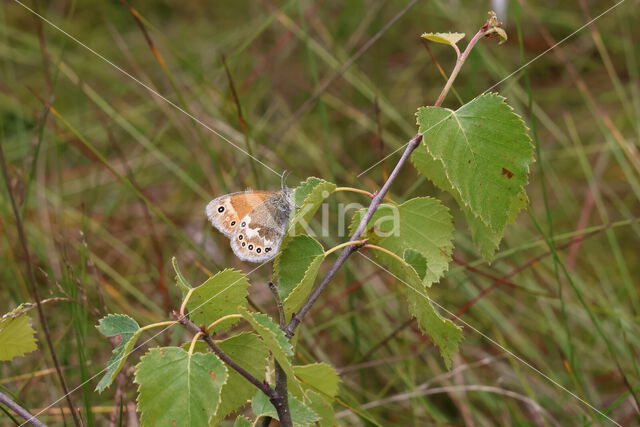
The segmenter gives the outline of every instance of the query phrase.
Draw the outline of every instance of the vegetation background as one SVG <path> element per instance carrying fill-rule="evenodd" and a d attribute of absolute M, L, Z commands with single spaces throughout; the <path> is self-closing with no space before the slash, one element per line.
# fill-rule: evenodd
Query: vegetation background
<path fill-rule="evenodd" d="M 167 319 L 180 302 L 169 259 L 174 255 L 193 284 L 222 267 L 253 268 L 233 257 L 227 239 L 207 224 L 203 207 L 214 196 L 247 188 L 279 189 L 281 171 L 290 170 L 289 187 L 310 175 L 375 192 L 398 157 L 392 157 L 363 175 L 357 175 L 404 144 L 416 131 L 414 112 L 420 106 L 432 104 L 445 82 L 438 67 L 449 73 L 456 57 L 447 45 L 425 45 L 418 35 L 426 31 L 476 32 L 492 5 L 486 1 L 340 1 L 336 0 L 200 2 L 34 1 L 24 3 L 68 32 L 66 36 L 12 0 L 0 4 L 0 138 L 7 161 L 8 184 L 19 205 L 41 298 L 60 298 L 44 305 L 53 343 L 76 404 L 87 422 L 104 426 L 118 413 L 121 400 L 131 409 L 136 387 L 125 377 L 100 396 L 93 390 L 114 346 L 93 327 L 106 312 L 128 313 L 142 324 Z M 433 299 L 465 322 L 465 338 L 451 372 L 446 371 L 435 347 L 411 323 L 393 278 L 362 257 L 353 257 L 300 329 L 297 358 L 300 362 L 327 361 L 338 368 L 344 381 L 336 407 L 342 424 L 364 424 L 349 408 L 358 408 L 383 425 L 483 425 L 608 424 L 597 412 L 556 386 L 556 382 L 624 425 L 638 425 L 640 276 L 640 153 L 639 2 L 627 0 L 556 47 L 551 47 L 618 2 L 581 0 L 564 2 L 518 0 L 500 14 L 510 38 L 505 45 L 483 40 L 470 56 L 444 105 L 454 108 L 490 88 L 503 94 L 529 124 L 538 153 L 528 188 L 531 206 L 508 231 L 495 261 L 480 262 L 462 218 L 450 199 L 406 166 L 390 193 L 398 201 L 423 193 L 443 198 L 456 216 L 456 248 L 449 274 L 430 291 Z M 71 423 L 34 309 L 39 351 L 0 365 L 0 389 L 34 412 L 46 408 L 40 419 L 49 424 Z M 26 265 L 4 181 L 0 199 L 0 312 L 6 312 L 31 299 Z M 257 306 L 273 314 L 273 302 L 266 286 L 272 269 L 269 264 L 252 273 L 251 300 Z M 177 327 L 146 345 L 182 343 L 184 330 Z M 357 195 L 340 193 L 335 201 L 367 203 Z M 269 168 L 251 159 L 224 139 L 253 154 Z M 173 106 L 136 82 L 131 76 L 166 97 Z M 335 223 L 327 243 L 340 242 Z"/>

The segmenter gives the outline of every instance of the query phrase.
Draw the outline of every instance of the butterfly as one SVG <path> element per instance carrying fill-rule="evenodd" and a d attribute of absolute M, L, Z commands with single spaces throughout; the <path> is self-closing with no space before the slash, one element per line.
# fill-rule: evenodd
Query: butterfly
<path fill-rule="evenodd" d="M 229 238 L 231 247 L 235 255 L 242 260 L 257 263 L 268 261 L 278 253 L 283 238 L 286 233 L 290 217 L 294 207 L 291 189 L 284 187 L 279 191 L 247 191 L 232 193 L 213 199 L 206 207 L 206 213 L 212 225 Z"/>

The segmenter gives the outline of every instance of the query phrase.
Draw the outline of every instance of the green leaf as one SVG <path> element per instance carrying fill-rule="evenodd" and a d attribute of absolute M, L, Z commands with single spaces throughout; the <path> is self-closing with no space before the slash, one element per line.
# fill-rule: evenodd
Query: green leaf
<path fill-rule="evenodd" d="M 324 249 L 321 244 L 311 237 L 306 235 L 298 235 L 286 240 L 274 264 L 274 271 L 278 279 L 278 290 L 283 301 L 284 308 L 287 319 L 301 307 L 307 299 L 311 292 L 320 266 L 324 259 Z"/>
<path fill-rule="evenodd" d="M 436 186 L 445 191 L 449 192 L 457 202 L 464 214 L 474 242 L 478 248 L 481 255 L 485 260 L 490 260 L 499 246 L 504 231 L 504 227 L 495 230 L 487 225 L 478 217 L 473 212 L 462 200 L 460 193 L 452 186 L 448 180 L 442 163 L 430 157 L 429 153 L 423 149 L 419 149 L 414 151 L 411 158 L 412 162 L 418 171 L 429 178 Z M 526 193 L 523 188 L 520 194 L 513 200 L 510 210 L 509 208 L 510 215 L 506 225 L 514 222 L 520 210 L 526 207 L 528 201 Z"/>
<path fill-rule="evenodd" d="M 288 399 L 291 416 L 293 424 L 297 426 L 304 426 L 309 425 L 320 420 L 320 417 L 312 410 L 292 395 L 288 394 Z M 252 410 L 257 417 L 269 416 L 275 419 L 279 419 L 276 409 L 271 403 L 269 399 L 264 393 L 258 391 L 252 400 Z"/>
<path fill-rule="evenodd" d="M 294 356 L 293 347 L 283 332 L 269 316 L 261 313 L 251 313 L 243 307 L 238 307 L 239 312 L 247 322 L 249 322 L 255 331 L 262 339 L 264 344 L 278 362 L 286 374 L 288 378 L 295 378 L 293 367 L 290 359 Z M 301 386 L 297 380 L 291 384 L 300 392 Z"/>
<path fill-rule="evenodd" d="M 294 354 L 292 346 L 282 330 L 278 326 L 268 315 L 254 312 L 250 312 L 243 307 L 240 307 L 238 311 L 242 315 L 244 319 L 248 321 L 265 342 L 268 349 L 274 353 L 282 353 L 285 359 L 291 358 Z"/>
<path fill-rule="evenodd" d="M 330 365 L 326 363 L 315 363 L 307 365 L 294 366 L 294 372 L 296 376 L 300 381 L 304 388 L 319 391 L 323 394 L 332 397 L 336 397 L 341 380 L 335 369 Z"/>
<path fill-rule="evenodd" d="M 416 318 L 420 329 L 423 333 L 429 336 L 438 347 L 446 365 L 447 369 L 451 368 L 452 355 L 458 351 L 459 344 L 463 337 L 462 330 L 454 323 L 451 320 L 443 318 L 434 308 L 415 270 L 407 263 L 402 264 L 398 263 L 401 267 L 396 271 L 392 271 L 406 285 L 407 291 L 407 300 L 410 313 Z"/>
<path fill-rule="evenodd" d="M 197 353 L 191 354 L 179 347 L 152 348 L 140 361 L 136 368 L 135 382 L 139 385 L 137 403 L 141 414 L 141 424 L 151 426 L 168 426 L 173 425 L 196 426 L 206 426 L 213 415 L 219 403 L 221 390 L 227 379 L 227 369 L 214 353 Z"/>
<path fill-rule="evenodd" d="M 320 427 L 333 427 L 338 425 L 332 403 L 322 395 L 313 391 L 307 391 L 307 396 L 309 400 L 308 406 L 321 418 L 317 421 Z"/>
<path fill-rule="evenodd" d="M 291 319 L 293 314 L 297 312 L 304 304 L 313 290 L 313 286 L 319 269 L 325 257 L 324 254 L 314 257 L 300 282 L 283 302 L 284 311 L 287 321 Z"/>
<path fill-rule="evenodd" d="M 208 345 L 205 341 L 198 339 L 193 347 L 193 352 L 206 353 L 211 351 L 210 347 Z M 191 341 L 187 341 L 180 345 L 181 346 L 179 347 L 188 352 L 191 347 Z"/>
<path fill-rule="evenodd" d="M 264 376 L 268 351 L 260 338 L 255 334 L 246 332 L 217 342 L 218 346 L 231 358 L 255 377 L 260 379 Z M 222 389 L 222 398 L 215 416 L 219 421 L 245 404 L 251 399 L 255 392 L 256 388 L 243 377 L 233 369 L 229 369 L 229 377 Z"/>
<path fill-rule="evenodd" d="M 237 313 L 237 307 L 240 305 L 245 306 L 249 283 L 247 277 L 240 271 L 229 269 L 225 269 L 212 276 L 194 290 L 187 304 L 189 311 L 191 320 L 198 325 L 207 325 L 224 316 Z M 229 319 L 222 322 L 214 328 L 214 331 L 219 331 L 228 328 L 238 321 L 238 319 Z"/>
<path fill-rule="evenodd" d="M 398 213 L 394 215 L 379 208 L 367 227 L 369 239 L 400 256 L 402 260 L 376 250 L 376 257 L 387 266 L 391 274 L 402 281 L 408 289 L 408 303 L 410 312 L 417 320 L 422 332 L 431 337 L 438 347 L 447 367 L 451 367 L 451 356 L 458 348 L 462 335 L 461 330 L 450 320 L 442 318 L 432 305 L 426 293 L 426 286 L 433 282 L 433 278 L 444 272 L 442 261 L 449 260 L 453 227 L 447 210 L 438 200 L 430 198 L 418 198 L 409 200 L 396 208 L 384 204 L 385 210 L 397 209 Z M 363 213 L 362 209 L 355 215 L 350 228 L 357 227 Z M 393 234 L 393 223 L 399 224 L 399 229 Z M 426 266 L 425 274 L 422 278 L 416 270 L 424 270 Z"/>
<path fill-rule="evenodd" d="M 172 256 L 172 265 L 176 274 L 176 283 L 178 287 L 181 291 L 183 296 L 193 288 L 187 281 L 181 272 L 178 265 L 176 258 Z"/>
<path fill-rule="evenodd" d="M 125 363 L 127 358 L 132 351 L 142 331 L 137 322 L 129 316 L 121 314 L 111 314 L 102 318 L 96 327 L 100 333 L 107 337 L 119 336 L 121 340 L 119 345 L 113 351 L 112 356 L 108 363 L 106 372 L 97 385 L 95 390 L 101 392 L 110 386 Z"/>
<path fill-rule="evenodd" d="M 234 427 L 250 427 L 252 426 L 252 422 L 247 418 L 243 416 L 237 416 L 235 420 L 233 426 Z"/>
<path fill-rule="evenodd" d="M 414 250 L 410 249 L 406 249 L 403 254 L 403 258 L 417 273 L 420 278 L 422 278 L 425 276 L 427 269 L 427 261 L 425 257 L 420 253 Z"/>
<path fill-rule="evenodd" d="M 443 318 L 434 308 L 430 300 L 424 295 L 424 291 L 419 293 L 411 290 L 408 298 L 409 310 L 416 319 L 420 329 L 424 334 L 430 336 L 439 349 L 447 369 L 451 369 L 452 359 L 453 354 L 458 351 L 459 345 L 463 338 L 462 330 L 455 324 L 451 320 Z"/>
<path fill-rule="evenodd" d="M 452 247 L 453 227 L 448 210 L 439 200 L 429 197 L 413 198 L 398 206 L 386 204 L 380 206 L 367 226 L 366 235 L 371 242 L 379 245 L 404 258 L 406 253 L 409 262 L 416 263 L 416 269 L 420 270 L 423 283 L 428 286 L 440 279 L 448 267 Z M 399 262 L 392 256 L 376 251 L 375 256 L 387 266 L 392 267 Z M 363 213 L 362 209 L 356 213 L 351 224 L 352 229 L 358 226 Z M 417 254 L 421 255 L 422 259 L 417 258 Z"/>
<path fill-rule="evenodd" d="M 274 263 L 274 272 L 278 279 L 278 288 L 281 298 L 286 298 L 300 283 L 305 278 L 308 268 L 318 256 L 324 256 L 324 247 L 312 237 L 305 235 L 298 235 L 287 240 L 281 249 Z"/>
<path fill-rule="evenodd" d="M 422 33 L 421 37 L 428 40 L 442 44 L 453 45 L 465 37 L 465 33 L 452 33 Z"/>
<path fill-rule="evenodd" d="M 436 175 L 434 181 L 446 180 L 458 193 L 461 202 L 490 229 L 500 233 L 513 215 L 512 208 L 521 206 L 521 202 L 513 204 L 515 199 L 522 195 L 523 189 L 528 182 L 529 166 L 533 159 L 533 146 L 524 123 L 506 102 L 504 97 L 491 93 L 480 96 L 455 111 L 439 107 L 423 107 L 417 111 L 417 121 L 420 133 L 424 135 L 422 145 L 432 159 L 441 163 L 442 169 L 434 171 Z M 431 178 L 431 170 L 423 170 L 427 177 Z"/>
<path fill-rule="evenodd" d="M 295 213 L 292 218 L 289 233 L 291 235 L 296 235 L 302 233 L 322 203 L 337 189 L 335 184 L 316 177 L 310 177 L 294 189 L 293 196 L 296 207 Z"/>
<path fill-rule="evenodd" d="M 35 336 L 35 332 L 31 325 L 31 317 L 26 313 L 26 309 L 24 305 L 20 305 L 13 310 L 7 313 L 0 318 L 0 361 L 8 361 L 16 357 L 22 356 L 33 351 L 37 350 L 37 346 Z"/>

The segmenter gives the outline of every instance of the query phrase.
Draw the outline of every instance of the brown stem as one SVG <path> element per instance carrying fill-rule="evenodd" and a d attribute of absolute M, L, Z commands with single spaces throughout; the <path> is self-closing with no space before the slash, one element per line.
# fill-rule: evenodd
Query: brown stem
<path fill-rule="evenodd" d="M 353 242 L 358 240 L 365 230 L 367 225 L 371 219 L 387 193 L 391 185 L 412 153 L 419 145 L 423 138 L 423 134 L 418 134 L 407 143 L 405 151 L 393 170 L 380 190 L 374 197 L 371 202 L 358 227 L 351 237 L 349 242 Z M 337 272 L 351 254 L 358 250 L 363 245 L 351 245 L 344 248 L 319 285 L 314 288 L 311 294 L 298 313 L 295 313 L 285 329 L 285 334 L 290 338 L 294 335 L 295 330 L 307 313 L 324 290 L 329 284 Z M 466 59 L 475 45 L 486 33 L 492 21 L 489 19 L 482 26 L 468 44 L 464 51 L 460 54 L 457 48 L 458 58 L 455 66 L 436 102 L 434 106 L 440 106 L 450 89 Z"/>
<path fill-rule="evenodd" d="M 278 362 L 275 360 L 276 387 L 275 387 L 277 398 L 271 398 L 270 400 L 278 413 L 280 423 L 282 426 L 289 427 L 293 426 L 288 401 L 287 378 L 286 374 Z"/>
<path fill-rule="evenodd" d="M 280 364 L 274 360 L 276 381 L 275 390 L 278 396 L 277 400 L 271 399 L 272 403 L 278 412 L 280 424 L 286 426 L 293 426 L 292 422 L 288 400 L 288 395 L 287 376 Z M 269 282 L 268 286 L 273 295 L 276 304 L 279 320 L 279 325 L 282 330 L 285 330 L 286 326 L 286 316 L 284 310 L 283 303 L 278 291 L 277 287 L 273 282 Z M 269 426 L 270 418 L 265 418 L 263 425 Z"/>
<path fill-rule="evenodd" d="M 4 151 L 0 142 L 0 165 L 15 219 L 18 236 L 18 240 L 22 250 L 26 266 L 28 281 L 31 295 L 36 304 L 38 315 L 43 331 L 48 350 L 51 357 L 67 403 L 75 425 L 78 427 L 82 426 L 82 422 L 78 413 L 72 402 L 67 384 L 60 365 L 50 333 L 47 321 L 37 289 L 36 280 L 31 260 L 25 231 L 23 222 L 11 188 Z"/>
<path fill-rule="evenodd" d="M 419 145 L 422 140 L 422 135 L 418 134 L 409 141 L 403 154 L 381 189 L 374 197 L 369 207 L 363 217 L 358 227 L 349 240 L 351 242 L 358 240 L 365 230 L 367 225 L 378 208 L 393 182 L 394 182 L 403 166 L 407 161 L 412 153 Z M 344 248 L 319 285 L 315 287 L 308 299 L 297 314 L 296 312 L 284 330 L 288 338 L 293 336 L 296 328 L 333 278 L 337 272 L 351 254 L 355 252 L 362 245 L 351 245 Z"/>
<path fill-rule="evenodd" d="M 288 400 L 287 376 L 280 364 L 274 360 L 276 381 L 275 389 L 279 398 L 270 400 L 278 412 L 280 424 L 286 426 L 292 426 L 292 422 Z M 268 286 L 274 297 L 278 313 L 280 329 L 284 330 L 286 326 L 286 317 L 282 301 L 277 288 L 273 282 L 269 282 Z"/>
<path fill-rule="evenodd" d="M 202 338 L 212 350 L 220 359 L 254 385 L 269 397 L 273 396 L 274 390 L 265 382 L 259 380 L 229 357 L 214 341 L 211 336 L 191 321 L 185 316 L 174 311 L 174 315 L 180 324 L 184 326 L 193 333 L 203 333 Z"/>
<path fill-rule="evenodd" d="M 14 401 L 8 396 L 0 391 L 0 402 L 7 407 L 31 424 L 38 427 L 46 427 L 45 425 L 32 415 L 29 411 L 25 409 Z"/>
<path fill-rule="evenodd" d="M 201 338 L 224 363 L 237 372 L 266 395 L 267 395 L 277 411 L 281 425 L 285 427 L 292 427 L 287 397 L 286 393 L 284 395 L 279 392 L 277 386 L 275 390 L 265 381 L 261 381 L 250 373 L 227 355 L 215 342 L 211 336 L 204 330 L 189 320 L 186 316 L 174 311 L 173 315 L 175 316 L 179 323 L 195 334 L 202 334 Z M 286 376 L 284 376 L 285 390 L 286 391 Z M 280 366 L 276 363 L 276 372 Z"/>

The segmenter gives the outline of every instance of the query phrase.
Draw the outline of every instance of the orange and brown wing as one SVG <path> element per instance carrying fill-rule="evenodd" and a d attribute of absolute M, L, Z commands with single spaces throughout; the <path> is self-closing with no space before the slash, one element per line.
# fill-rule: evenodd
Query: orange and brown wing
<path fill-rule="evenodd" d="M 216 198 L 209 203 L 206 208 L 206 213 L 213 226 L 230 238 L 232 233 L 238 226 L 239 220 L 245 216 L 253 209 L 264 202 L 273 192 L 265 191 L 248 191 L 244 192 L 239 192 L 226 195 Z"/>

